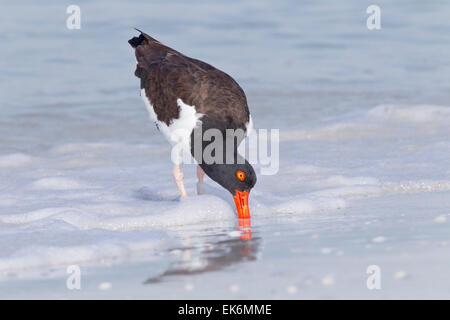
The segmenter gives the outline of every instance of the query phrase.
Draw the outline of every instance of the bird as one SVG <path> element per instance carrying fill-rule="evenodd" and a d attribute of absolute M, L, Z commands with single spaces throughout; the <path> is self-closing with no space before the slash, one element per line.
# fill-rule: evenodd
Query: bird
<path fill-rule="evenodd" d="M 201 187 L 205 174 L 231 193 L 235 202 L 238 219 L 250 219 L 249 194 L 257 179 L 255 171 L 251 164 L 238 153 L 237 149 L 242 140 L 252 131 L 253 124 L 244 91 L 234 79 L 226 73 L 203 61 L 189 57 L 167 46 L 140 30 L 136 29 L 140 34 L 127 41 L 134 50 L 137 63 L 135 72 L 135 76 L 140 79 L 140 93 L 151 119 L 159 130 L 172 145 L 173 175 L 181 197 L 187 196 L 183 181 L 184 175 L 180 166 L 183 159 L 183 152 L 188 152 L 197 162 L 197 193 L 202 193 Z M 205 135 L 208 131 L 220 134 L 224 139 L 206 139 Z M 219 147 L 212 152 L 213 161 L 205 158 L 205 151 L 210 150 L 213 143 Z M 229 136 L 230 131 L 243 133 Z M 222 150 L 222 155 L 218 154 Z"/>

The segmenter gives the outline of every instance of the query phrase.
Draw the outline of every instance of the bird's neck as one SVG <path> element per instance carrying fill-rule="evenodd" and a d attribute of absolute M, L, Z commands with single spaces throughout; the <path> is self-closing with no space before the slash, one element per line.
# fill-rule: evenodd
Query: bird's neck
<path fill-rule="evenodd" d="M 216 119 L 214 117 L 204 116 L 201 120 L 201 125 L 199 124 L 193 131 L 191 135 L 191 154 L 198 163 L 202 163 L 211 164 L 212 162 L 219 164 L 245 163 L 245 159 L 241 156 L 239 154 L 237 149 L 240 143 L 245 137 L 245 132 L 241 129 L 229 129 L 223 122 Z"/>

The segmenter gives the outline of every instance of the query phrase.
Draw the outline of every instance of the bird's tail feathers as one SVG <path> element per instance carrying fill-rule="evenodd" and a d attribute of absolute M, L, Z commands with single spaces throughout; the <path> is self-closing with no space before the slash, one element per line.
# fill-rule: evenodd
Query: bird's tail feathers
<path fill-rule="evenodd" d="M 136 28 L 133 28 L 136 30 L 141 33 L 138 37 L 134 37 L 127 42 L 134 48 L 138 47 L 140 45 L 145 42 L 154 42 L 159 43 L 159 41 L 153 38 L 147 34 L 140 30 Z"/>

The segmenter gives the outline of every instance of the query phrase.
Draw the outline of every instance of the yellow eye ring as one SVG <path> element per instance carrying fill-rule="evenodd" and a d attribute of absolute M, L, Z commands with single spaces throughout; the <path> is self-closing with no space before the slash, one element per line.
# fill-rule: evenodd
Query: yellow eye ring
<path fill-rule="evenodd" d="M 236 176 L 240 181 L 244 181 L 245 179 L 245 173 L 243 171 L 239 170 L 236 172 Z"/>

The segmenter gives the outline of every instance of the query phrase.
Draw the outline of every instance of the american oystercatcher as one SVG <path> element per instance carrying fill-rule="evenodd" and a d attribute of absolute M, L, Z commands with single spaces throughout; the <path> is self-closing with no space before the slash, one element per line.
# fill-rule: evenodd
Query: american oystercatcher
<path fill-rule="evenodd" d="M 155 123 L 157 127 L 172 144 L 182 146 L 172 159 L 174 163 L 173 175 L 182 197 L 186 196 L 183 180 L 183 173 L 180 167 L 182 150 L 188 150 L 198 163 L 197 174 L 200 185 L 203 181 L 203 177 L 205 173 L 232 194 L 236 205 L 239 218 L 250 218 L 248 199 L 250 191 L 256 183 L 256 175 L 252 166 L 237 151 L 238 146 L 244 137 L 238 134 L 231 137 L 233 143 L 229 144 L 229 132 L 239 131 L 248 134 L 252 128 L 252 124 L 245 93 L 235 80 L 225 73 L 202 61 L 188 57 L 164 44 L 137 29 L 141 33 L 138 37 L 134 37 L 127 42 L 135 49 L 137 64 L 135 74 L 140 80 L 141 96 L 145 103 L 151 118 Z M 204 134 L 211 129 L 220 132 L 223 138 L 219 145 L 224 155 L 219 157 L 219 161 L 205 161 L 203 151 L 213 142 L 204 138 Z M 196 145 L 201 148 L 200 153 L 196 152 Z M 198 135 L 200 135 L 200 144 L 196 144 Z"/>

